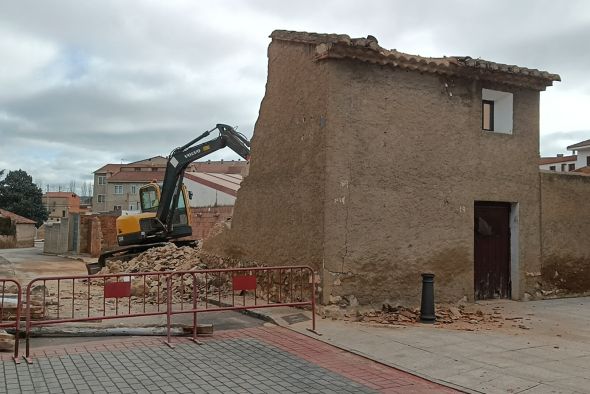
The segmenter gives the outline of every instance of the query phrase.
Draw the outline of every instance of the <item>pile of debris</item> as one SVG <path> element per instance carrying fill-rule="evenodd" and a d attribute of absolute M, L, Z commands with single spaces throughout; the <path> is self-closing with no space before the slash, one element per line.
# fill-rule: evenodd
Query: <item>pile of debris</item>
<path fill-rule="evenodd" d="M 504 320 L 499 310 L 494 310 L 493 314 L 487 314 L 478 309 L 473 312 L 468 311 L 463 304 L 457 307 L 453 306 L 436 306 L 436 323 L 441 324 L 466 323 L 471 325 L 500 324 Z M 381 311 L 368 312 L 359 317 L 359 321 L 364 322 L 383 324 L 409 324 L 419 322 L 420 318 L 420 310 L 417 308 L 409 308 L 401 306 L 394 307 L 388 304 L 384 304 Z"/>
<path fill-rule="evenodd" d="M 200 248 L 186 246 L 178 247 L 173 243 L 169 243 L 164 246 L 152 248 L 140 254 L 128 261 L 116 260 L 107 261 L 106 265 L 98 274 L 132 273 L 139 272 L 176 271 L 194 270 L 206 268 L 206 266 L 201 260 L 199 256 Z"/>

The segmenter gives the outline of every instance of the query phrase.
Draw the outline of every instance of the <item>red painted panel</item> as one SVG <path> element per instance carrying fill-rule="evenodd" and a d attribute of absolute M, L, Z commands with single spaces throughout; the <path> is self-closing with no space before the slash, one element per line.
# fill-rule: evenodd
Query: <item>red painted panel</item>
<path fill-rule="evenodd" d="M 239 290 L 255 290 L 257 286 L 256 285 L 256 276 L 252 275 L 246 275 L 242 276 L 235 276 L 232 278 L 233 284 L 233 289 L 234 291 Z"/>
<path fill-rule="evenodd" d="M 104 287 L 104 298 L 119 298 L 130 297 L 131 293 L 131 282 L 112 282 L 110 283 L 106 283 Z"/>

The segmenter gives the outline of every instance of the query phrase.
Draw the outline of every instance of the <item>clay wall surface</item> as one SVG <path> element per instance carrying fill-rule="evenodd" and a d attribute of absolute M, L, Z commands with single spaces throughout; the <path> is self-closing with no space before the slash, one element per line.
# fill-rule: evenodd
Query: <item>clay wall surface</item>
<path fill-rule="evenodd" d="M 36 231 L 36 228 L 34 224 L 30 224 L 16 223 L 16 240 L 17 242 L 16 247 L 23 248 L 34 247 L 34 243 Z"/>
<path fill-rule="evenodd" d="M 326 117 L 326 99 L 327 70 L 324 64 L 314 62 L 314 48 L 310 45 L 273 41 L 268 50 L 268 77 L 265 96 L 262 102 L 253 137 L 249 173 L 242 183 L 237 197 L 231 231 L 227 240 L 205 244 L 209 251 L 234 257 L 260 261 L 266 264 L 308 264 L 320 268 L 323 257 L 323 214 Z"/>
<path fill-rule="evenodd" d="M 588 235 L 590 223 L 590 205 L 587 200 L 590 193 L 590 177 L 581 175 L 546 173 L 541 173 L 541 192 L 542 248 L 543 260 L 542 269 L 538 272 L 530 272 L 529 276 L 535 276 L 542 286 L 530 295 L 540 297 L 564 294 L 582 294 L 590 292 L 590 244 L 588 240 Z"/>
<path fill-rule="evenodd" d="M 345 303 L 379 304 L 385 301 L 419 304 L 422 272 L 435 273 L 437 302 L 474 298 L 474 229 L 474 201 L 519 202 L 520 265 L 528 270 L 540 268 L 538 147 L 539 92 L 506 86 L 483 85 L 473 80 L 446 79 L 433 74 L 405 71 L 358 62 L 340 60 L 330 61 L 326 177 L 326 193 L 324 201 L 325 245 L 324 302 L 339 302 L 341 297 Z M 512 135 L 481 131 L 481 91 L 482 87 L 511 92 L 514 96 L 514 131 Z M 521 275 L 522 289 L 528 286 Z"/>
<path fill-rule="evenodd" d="M 16 246 L 16 236 L 14 235 L 1 235 L 0 233 L 0 249 L 6 249 L 15 248 Z"/>

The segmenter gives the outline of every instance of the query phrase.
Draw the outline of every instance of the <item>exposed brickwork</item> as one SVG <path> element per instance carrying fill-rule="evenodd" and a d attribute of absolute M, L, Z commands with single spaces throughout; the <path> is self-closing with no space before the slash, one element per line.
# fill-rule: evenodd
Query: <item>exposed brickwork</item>
<path fill-rule="evenodd" d="M 232 206 L 222 206 L 220 207 L 203 207 L 191 208 L 192 220 L 192 239 L 198 240 L 207 238 L 214 226 L 218 223 L 223 223 L 232 218 L 234 207 Z"/>

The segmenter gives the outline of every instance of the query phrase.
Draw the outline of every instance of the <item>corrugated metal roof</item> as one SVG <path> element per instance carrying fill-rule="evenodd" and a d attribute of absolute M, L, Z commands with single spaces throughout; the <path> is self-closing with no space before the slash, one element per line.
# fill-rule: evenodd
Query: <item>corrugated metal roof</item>
<path fill-rule="evenodd" d="M 233 196 L 237 196 L 237 192 L 243 179 L 242 175 L 236 174 L 224 174 L 216 173 L 194 172 L 185 172 L 185 178 L 198 183 Z"/>
<path fill-rule="evenodd" d="M 575 144 L 571 145 L 566 148 L 568 150 L 575 150 L 584 147 L 590 146 L 590 139 L 588 139 Z"/>

